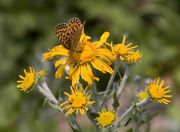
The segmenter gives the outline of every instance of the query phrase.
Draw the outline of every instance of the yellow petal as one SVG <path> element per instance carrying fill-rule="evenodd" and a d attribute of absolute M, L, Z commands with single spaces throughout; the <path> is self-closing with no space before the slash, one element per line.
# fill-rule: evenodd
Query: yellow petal
<path fill-rule="evenodd" d="M 74 87 L 77 83 L 79 79 L 80 72 L 80 68 L 78 68 L 72 75 L 72 86 Z"/>
<path fill-rule="evenodd" d="M 94 68 L 102 72 L 102 73 L 106 73 L 105 70 L 97 63 L 97 61 L 95 61 L 95 58 L 94 61 L 91 62 L 91 64 L 93 65 Z M 97 59 L 96 60 L 97 60 Z"/>
<path fill-rule="evenodd" d="M 66 61 L 67 58 L 63 58 L 58 60 L 55 62 L 55 67 L 56 67 L 62 64 Z"/>
<path fill-rule="evenodd" d="M 82 65 L 81 68 L 81 75 L 82 79 L 86 81 L 86 83 L 87 81 L 89 85 L 92 85 L 92 79 L 91 75 L 90 75 L 88 70 L 86 66 L 84 65 Z"/>
<path fill-rule="evenodd" d="M 79 66 L 75 64 L 71 65 L 70 64 L 70 68 L 68 72 L 70 78 L 71 76 L 72 78 L 72 74 L 77 70 Z"/>
<path fill-rule="evenodd" d="M 106 42 L 108 37 L 109 37 L 110 33 L 108 32 L 104 32 L 101 37 L 99 41 L 97 42 L 96 47 L 100 47 L 102 45 Z"/>
<path fill-rule="evenodd" d="M 65 66 L 63 65 L 59 67 L 58 68 L 55 73 L 55 77 L 58 79 L 60 79 L 62 76 L 64 72 L 65 71 L 63 71 Z"/>
<path fill-rule="evenodd" d="M 94 59 L 94 64 L 95 62 L 98 66 L 98 68 L 99 68 L 103 71 L 102 72 L 104 71 L 104 73 L 108 72 L 108 73 L 112 74 L 113 71 L 111 67 L 109 66 L 104 62 L 98 59 Z M 93 66 L 94 66 L 94 65 L 93 64 Z M 95 68 L 96 68 L 96 67 L 95 66 Z M 98 69 L 98 70 L 99 70 L 100 69 Z"/>

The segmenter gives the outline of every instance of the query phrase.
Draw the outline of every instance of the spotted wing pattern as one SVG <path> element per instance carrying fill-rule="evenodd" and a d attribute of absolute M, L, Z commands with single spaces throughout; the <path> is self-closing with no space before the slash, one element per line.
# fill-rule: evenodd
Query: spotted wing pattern
<path fill-rule="evenodd" d="M 79 43 L 80 37 L 84 26 L 78 18 L 74 18 L 70 19 L 68 23 L 59 24 L 55 27 L 56 33 L 57 36 L 59 40 L 63 45 L 65 48 L 71 51 L 75 51 Z"/>

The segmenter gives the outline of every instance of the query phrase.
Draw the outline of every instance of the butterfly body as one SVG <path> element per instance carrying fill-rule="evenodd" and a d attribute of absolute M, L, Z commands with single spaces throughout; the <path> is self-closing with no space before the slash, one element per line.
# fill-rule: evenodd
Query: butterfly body
<path fill-rule="evenodd" d="M 56 33 L 57 36 L 59 40 L 65 48 L 73 52 L 75 51 L 79 43 L 80 39 L 80 37 L 82 33 L 84 26 L 78 18 L 73 18 L 69 20 L 68 23 L 59 24 L 55 27 Z"/>

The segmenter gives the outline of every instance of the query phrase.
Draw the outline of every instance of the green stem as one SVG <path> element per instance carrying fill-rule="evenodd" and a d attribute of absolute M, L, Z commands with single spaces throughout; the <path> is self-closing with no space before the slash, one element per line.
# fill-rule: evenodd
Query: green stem
<path fill-rule="evenodd" d="M 77 124 L 76 117 L 73 115 L 69 115 L 69 117 L 66 117 L 69 123 L 74 130 L 73 131 L 75 130 L 79 132 L 82 132 L 82 130 L 78 123 Z"/>
<path fill-rule="evenodd" d="M 117 73 L 120 66 L 120 60 L 117 60 L 115 63 L 113 74 L 111 75 L 110 79 L 106 88 L 106 91 L 110 91 L 112 85 L 115 77 Z"/>
<path fill-rule="evenodd" d="M 118 70 L 120 66 L 120 60 L 118 59 L 115 63 L 113 74 L 111 75 L 110 79 L 106 88 L 106 90 L 101 103 L 100 106 L 102 107 L 106 102 L 113 94 L 112 95 L 113 90 L 111 90 L 112 85 L 115 77 L 118 72 Z"/>
<path fill-rule="evenodd" d="M 93 80 L 92 86 L 90 90 L 91 90 L 91 93 L 93 101 L 95 101 L 95 103 L 93 105 L 95 109 L 95 111 L 98 111 L 99 109 L 100 103 L 98 97 L 98 93 L 95 82 Z"/>
<path fill-rule="evenodd" d="M 93 80 L 91 91 L 92 96 L 94 99 L 94 101 L 97 101 L 97 95 L 98 93 L 96 85 L 94 81 Z"/>
<path fill-rule="evenodd" d="M 117 90 L 117 94 L 116 94 L 119 100 L 122 93 L 128 78 L 130 73 L 131 66 L 127 65 L 127 67 L 126 67 L 124 75 L 121 81 L 120 85 Z"/>
<path fill-rule="evenodd" d="M 128 111 L 125 111 L 123 115 L 117 120 L 117 123 L 115 128 L 117 128 L 117 126 L 121 126 L 121 124 L 128 115 L 132 112 L 135 107 L 140 107 L 144 105 L 145 105 L 150 102 L 150 98 L 146 98 L 148 99 L 145 99 L 137 103 L 130 106 L 127 110 Z"/>
<path fill-rule="evenodd" d="M 59 107 L 58 102 L 58 101 L 53 94 L 47 84 L 45 80 L 40 86 L 38 83 L 37 87 L 40 93 L 44 96 L 49 100 L 48 102 L 49 104 L 52 108 L 60 110 L 63 114 L 65 112 Z M 68 121 L 72 128 L 80 132 L 82 131 L 79 125 L 76 121 L 75 117 L 72 115 L 68 116 L 65 116 L 65 117 Z"/>

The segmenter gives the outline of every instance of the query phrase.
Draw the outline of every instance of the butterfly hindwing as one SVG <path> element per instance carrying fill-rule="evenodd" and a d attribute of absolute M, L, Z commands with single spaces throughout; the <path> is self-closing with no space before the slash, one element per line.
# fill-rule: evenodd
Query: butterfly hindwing
<path fill-rule="evenodd" d="M 80 39 L 80 37 L 82 33 L 83 26 L 81 22 L 78 18 L 73 18 L 69 20 L 68 24 L 70 28 L 71 35 L 70 36 L 70 42 L 69 40 L 70 44 L 70 49 L 71 51 L 75 51 L 79 43 Z"/>

